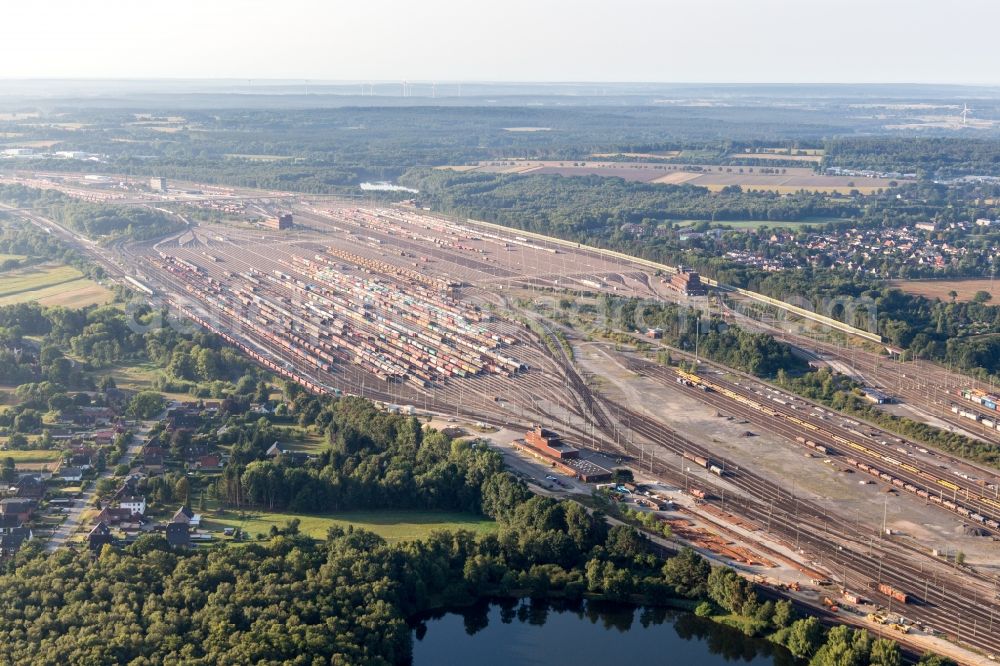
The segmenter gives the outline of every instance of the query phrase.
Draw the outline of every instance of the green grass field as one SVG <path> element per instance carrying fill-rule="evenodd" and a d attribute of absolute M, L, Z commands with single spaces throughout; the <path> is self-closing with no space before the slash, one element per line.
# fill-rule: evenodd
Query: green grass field
<path fill-rule="evenodd" d="M 7 305 L 21 302 L 36 301 L 43 305 L 52 306 L 82 307 L 86 305 L 105 303 L 111 300 L 111 292 L 89 279 L 84 277 L 81 272 L 70 266 L 47 263 L 14 270 L 0 275 L 0 305 Z"/>
<path fill-rule="evenodd" d="M 253 539 L 258 534 L 268 534 L 272 525 L 282 529 L 293 517 L 300 520 L 300 531 L 316 538 L 325 538 L 328 529 L 336 524 L 345 527 L 350 525 L 376 533 L 391 542 L 421 539 L 436 530 L 468 529 L 480 535 L 495 531 L 496 523 L 490 520 L 462 513 L 419 511 L 365 511 L 341 512 L 318 515 L 260 512 L 249 512 L 242 520 L 238 512 L 228 511 L 220 516 L 205 517 L 202 522 L 203 529 L 221 532 L 224 527 L 236 527 L 245 530 Z"/>
<path fill-rule="evenodd" d="M 274 429 L 281 433 L 282 442 L 289 448 L 296 451 L 303 451 L 311 453 L 317 453 L 326 448 L 327 444 L 326 439 L 321 435 L 298 426 L 280 425 L 275 425 Z"/>
<path fill-rule="evenodd" d="M 821 219 L 803 219 L 805 220 L 782 221 L 760 220 L 718 221 L 715 224 L 725 225 L 736 229 L 757 229 L 765 226 L 772 229 L 781 228 L 795 228 L 808 225 L 822 225 L 835 220 Z"/>
<path fill-rule="evenodd" d="M 0 451 L 0 460 L 8 458 L 12 458 L 15 463 L 45 463 L 58 461 L 61 457 L 60 451 L 56 450 L 29 450 L 6 450 Z"/>
<path fill-rule="evenodd" d="M 0 253 L 0 262 L 1 262 L 11 259 L 23 260 L 27 257 L 24 255 L 10 254 L 4 253 Z"/>
<path fill-rule="evenodd" d="M 152 386 L 152 382 L 162 370 L 154 364 L 146 362 L 133 365 L 114 367 L 102 373 L 113 378 L 118 388 L 138 391 L 149 390 L 155 390 Z M 159 391 L 167 399 L 173 399 L 181 401 L 195 400 L 190 394 Z"/>

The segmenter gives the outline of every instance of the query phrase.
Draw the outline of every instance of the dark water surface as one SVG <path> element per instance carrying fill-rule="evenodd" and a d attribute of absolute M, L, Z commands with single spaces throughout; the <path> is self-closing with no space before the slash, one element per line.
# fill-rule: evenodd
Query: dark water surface
<path fill-rule="evenodd" d="M 759 639 L 748 638 L 740 632 L 686 613 L 601 602 L 541 602 L 526 600 L 483 601 L 475 606 L 423 616 L 414 620 L 413 666 L 443 666 L 453 664 L 484 665 L 518 664 L 544 666 L 578 666 L 588 664 L 615 666 L 636 663 L 644 665 L 710 666 L 737 663 L 758 666 L 791 666 L 795 662 L 784 649 Z"/>

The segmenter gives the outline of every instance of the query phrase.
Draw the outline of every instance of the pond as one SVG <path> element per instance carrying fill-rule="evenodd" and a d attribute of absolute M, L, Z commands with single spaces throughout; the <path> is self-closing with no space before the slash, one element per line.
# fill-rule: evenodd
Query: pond
<path fill-rule="evenodd" d="M 592 601 L 534 601 L 525 599 L 484 601 L 474 606 L 428 614 L 414 619 L 413 666 L 513 664 L 556 666 L 629 663 L 709 666 L 736 663 L 764 666 L 791 666 L 796 662 L 787 651 L 766 641 L 747 637 L 738 631 L 684 612 Z"/>

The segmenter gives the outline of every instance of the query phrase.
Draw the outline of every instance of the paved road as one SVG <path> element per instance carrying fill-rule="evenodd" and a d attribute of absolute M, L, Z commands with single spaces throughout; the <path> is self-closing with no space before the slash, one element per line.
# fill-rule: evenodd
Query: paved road
<path fill-rule="evenodd" d="M 83 492 L 82 498 L 75 500 L 73 506 L 69 508 L 65 519 L 59 527 L 54 530 L 46 546 L 46 551 L 53 551 L 66 544 L 67 540 L 80 528 L 83 518 L 84 511 L 91 507 L 96 493 L 96 488 L 99 480 L 112 477 L 116 466 L 122 464 L 131 465 L 132 461 L 141 450 L 146 440 L 150 427 L 144 424 L 135 434 L 131 443 L 126 451 L 115 465 L 110 465 L 92 482 L 88 485 L 88 489 Z"/>

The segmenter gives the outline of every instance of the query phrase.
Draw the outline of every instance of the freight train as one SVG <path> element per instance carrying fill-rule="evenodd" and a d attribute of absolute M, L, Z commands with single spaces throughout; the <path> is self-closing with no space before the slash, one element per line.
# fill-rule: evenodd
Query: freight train
<path fill-rule="evenodd" d="M 717 392 L 744 405 L 771 417 L 781 418 L 813 433 L 818 437 L 826 437 L 849 449 L 882 461 L 885 465 L 874 466 L 849 456 L 845 459 L 847 463 L 873 476 L 894 486 L 916 494 L 926 500 L 943 506 L 965 517 L 985 525 L 995 530 L 1000 530 L 1000 501 L 983 495 L 975 497 L 952 481 L 918 468 L 911 464 L 872 449 L 858 442 L 827 431 L 817 425 L 778 411 L 769 406 L 728 389 L 696 374 L 677 369 L 677 381 L 683 384 Z M 890 473 L 892 468 L 902 469 L 927 481 L 937 492 L 902 479 Z M 797 436 L 795 441 L 827 455 L 838 455 L 838 450 L 802 436 Z M 966 495 L 965 500 L 980 504 L 982 508 L 965 506 L 957 501 L 960 492 Z M 946 491 L 951 491 L 952 499 L 946 498 Z"/>
<path fill-rule="evenodd" d="M 702 467 L 707 469 L 718 476 L 722 477 L 726 475 L 723 465 L 703 456 L 685 451 L 682 455 L 686 459 L 693 462 Z"/>

